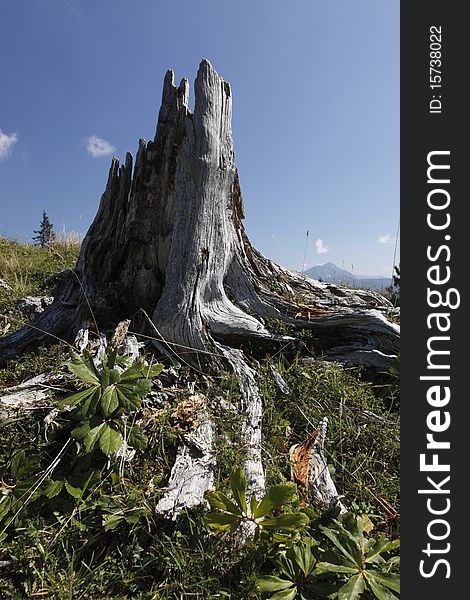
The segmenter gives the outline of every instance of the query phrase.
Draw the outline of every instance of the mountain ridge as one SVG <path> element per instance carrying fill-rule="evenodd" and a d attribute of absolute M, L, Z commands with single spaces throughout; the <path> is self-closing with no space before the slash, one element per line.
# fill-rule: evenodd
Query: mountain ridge
<path fill-rule="evenodd" d="M 316 265 L 305 271 L 303 274 L 313 279 L 335 284 L 345 284 L 359 288 L 363 287 L 376 290 L 383 290 L 392 284 L 392 279 L 378 275 L 356 275 L 344 269 L 340 268 L 332 262 L 328 262 L 322 265 Z"/>

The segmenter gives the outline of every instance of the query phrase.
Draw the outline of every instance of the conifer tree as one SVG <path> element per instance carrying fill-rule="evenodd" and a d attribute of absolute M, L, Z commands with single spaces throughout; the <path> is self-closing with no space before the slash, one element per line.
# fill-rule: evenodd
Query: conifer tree
<path fill-rule="evenodd" d="M 49 218 L 43 209 L 43 214 L 42 219 L 39 230 L 34 230 L 33 233 L 38 234 L 32 238 L 36 245 L 42 248 L 49 246 L 54 240 L 55 236 L 53 229 L 53 224 L 49 220 Z"/>

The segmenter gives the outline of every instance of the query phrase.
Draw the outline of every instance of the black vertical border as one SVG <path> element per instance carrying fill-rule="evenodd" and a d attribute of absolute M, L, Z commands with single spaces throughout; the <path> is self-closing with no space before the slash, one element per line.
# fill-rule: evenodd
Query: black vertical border
<path fill-rule="evenodd" d="M 470 402 L 470 364 L 468 308 L 468 286 L 470 254 L 470 219 L 466 219 L 466 207 L 470 202 L 466 182 L 470 167 L 469 157 L 470 131 L 468 115 L 470 104 L 465 91 L 469 77 L 470 40 L 469 27 L 464 16 L 465 2 L 428 0 L 401 3 L 400 27 L 401 45 L 400 51 L 401 71 L 400 81 L 401 115 L 401 246 L 401 479 L 402 483 L 401 536 L 401 598 L 435 600 L 470 597 L 467 580 L 470 573 L 465 542 L 470 536 L 470 527 L 467 515 L 470 498 L 467 483 L 469 479 L 470 430 L 467 426 L 467 406 Z M 427 497 L 440 498 L 444 507 L 443 495 L 426 496 L 418 494 L 418 489 L 428 488 L 426 477 L 434 474 L 419 472 L 419 455 L 426 451 L 427 415 L 433 409 L 426 401 L 426 391 L 431 384 L 418 379 L 427 373 L 427 341 L 431 333 L 425 319 L 433 310 L 427 305 L 427 271 L 431 264 L 426 255 L 428 244 L 435 248 L 447 243 L 451 251 L 450 261 L 439 260 L 443 268 L 447 265 L 451 268 L 451 282 L 440 288 L 458 288 L 462 302 L 455 310 L 439 308 L 450 313 L 451 325 L 449 346 L 451 354 L 441 362 L 449 364 L 451 399 L 447 407 L 451 417 L 450 429 L 435 438 L 450 441 L 450 450 L 440 451 L 440 462 L 450 462 L 450 473 L 434 473 L 436 483 L 450 474 L 450 510 L 443 518 L 449 522 L 451 530 L 448 538 L 442 541 L 429 540 L 427 526 L 435 517 L 427 511 Z M 445 232 L 432 231 L 427 225 L 427 195 L 431 188 L 427 181 L 427 154 L 436 150 L 450 150 L 450 184 L 445 188 L 451 193 L 451 224 Z M 434 24 L 442 29 L 442 88 L 438 92 L 430 89 L 430 28 Z M 451 578 L 446 578 L 448 568 L 443 564 L 438 565 L 433 576 L 425 579 L 420 573 L 420 560 L 425 560 L 425 569 L 429 574 L 439 557 L 449 561 Z M 433 94 L 442 96 L 442 114 L 429 114 L 429 104 Z M 443 549 L 449 542 L 450 552 L 428 556 L 422 552 L 429 541 L 434 549 Z M 446 234 L 451 236 L 451 240 L 443 240 Z M 433 532 L 445 531 L 436 527 Z"/>

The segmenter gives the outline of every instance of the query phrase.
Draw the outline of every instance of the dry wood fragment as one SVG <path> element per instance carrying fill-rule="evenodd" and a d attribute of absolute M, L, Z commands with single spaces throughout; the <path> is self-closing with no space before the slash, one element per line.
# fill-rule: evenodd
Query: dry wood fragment
<path fill-rule="evenodd" d="M 177 410 L 173 417 L 179 422 L 180 428 L 187 430 L 182 435 L 182 441 L 177 451 L 176 459 L 172 468 L 168 484 L 156 507 L 156 512 L 174 520 L 183 509 L 195 506 L 204 502 L 204 493 L 214 487 L 214 472 L 216 464 L 215 456 L 213 447 L 214 425 L 210 418 L 205 397 L 200 394 L 195 394 L 185 401 Z"/>
<path fill-rule="evenodd" d="M 23 415 L 26 413 L 37 410 L 52 407 L 54 403 L 51 396 L 51 392 L 63 383 L 66 378 L 63 374 L 58 375 L 48 372 L 36 376 L 16 386 L 5 389 L 0 392 L 0 422 Z"/>
<path fill-rule="evenodd" d="M 326 437 L 328 420 L 325 416 L 318 426 L 303 443 L 292 446 L 290 450 L 291 476 L 301 492 L 315 505 L 322 510 L 334 514 L 347 512 L 345 507 L 341 501 L 342 497 L 338 492 L 330 474 L 324 454 L 324 446 Z"/>

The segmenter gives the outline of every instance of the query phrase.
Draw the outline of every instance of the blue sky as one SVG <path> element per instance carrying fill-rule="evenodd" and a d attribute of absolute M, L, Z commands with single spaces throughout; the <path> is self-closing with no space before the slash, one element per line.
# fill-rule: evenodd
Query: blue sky
<path fill-rule="evenodd" d="M 171 67 L 178 82 L 183 76 L 193 83 L 200 60 L 205 57 L 232 86 L 235 153 L 245 205 L 245 226 L 254 245 L 271 259 L 301 271 L 308 229 L 307 267 L 330 261 L 357 274 L 390 275 L 399 216 L 399 0 L 204 0 L 194 1 L 140 0 L 19 0 L 0 4 L 0 235 L 29 242 L 45 208 L 56 230 L 86 232 L 96 213 L 112 155 L 124 159 L 127 150 L 135 156 L 139 137 L 154 138 L 164 74 Z"/>

